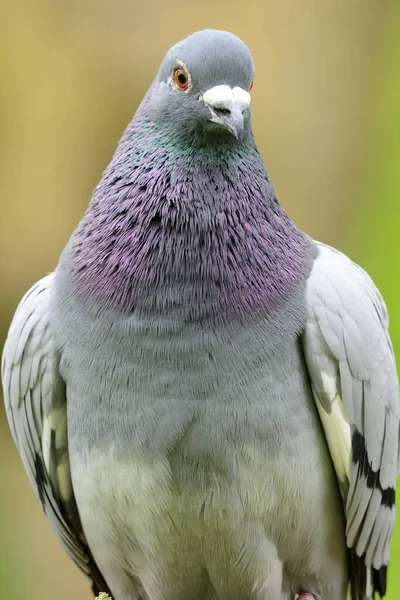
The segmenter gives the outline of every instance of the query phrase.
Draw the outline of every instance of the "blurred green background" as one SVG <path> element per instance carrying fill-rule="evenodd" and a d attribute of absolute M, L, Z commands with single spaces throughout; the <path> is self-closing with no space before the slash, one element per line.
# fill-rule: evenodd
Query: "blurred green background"
<path fill-rule="evenodd" d="M 93 189 L 112 154 L 119 137 L 152 80 L 164 53 L 173 43 L 195 30 L 211 27 L 231 30 L 242 38 L 252 50 L 257 69 L 252 98 L 255 135 L 281 201 L 298 224 L 310 234 L 345 251 L 371 274 L 386 299 L 391 317 L 391 335 L 400 358 L 399 258 L 400 254 L 400 4 L 398 0 L 258 0 L 248 3 L 231 0 L 204 0 L 195 4 L 178 0 L 69 0 L 17 0 L 2 3 L 0 10 L 0 266 L 1 289 L 0 332 L 2 343 L 18 301 L 31 284 L 55 266 L 57 258 L 83 213 Z M 1 492 L 0 497 L 0 598 L 6 600 L 88 600 L 92 597 L 84 579 L 61 550 L 26 479 L 1 410 L 0 419 Z M 388 599 L 400 598 L 400 517 L 392 548 Z"/>

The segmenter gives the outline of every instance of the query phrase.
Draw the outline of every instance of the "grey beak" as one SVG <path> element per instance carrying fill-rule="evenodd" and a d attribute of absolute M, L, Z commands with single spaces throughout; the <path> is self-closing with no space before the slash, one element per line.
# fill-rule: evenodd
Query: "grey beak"
<path fill-rule="evenodd" d="M 218 124 L 230 132 L 239 140 L 244 133 L 244 125 L 245 113 L 250 104 L 250 94 L 246 91 L 239 87 L 231 88 L 225 85 L 220 85 L 208 90 L 203 94 L 202 99 L 209 109 L 211 114 L 210 121 Z"/>

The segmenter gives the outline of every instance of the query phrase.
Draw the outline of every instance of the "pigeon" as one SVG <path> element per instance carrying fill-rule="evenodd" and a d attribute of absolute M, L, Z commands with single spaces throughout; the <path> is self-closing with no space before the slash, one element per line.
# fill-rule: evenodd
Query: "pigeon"
<path fill-rule="evenodd" d="M 10 427 L 31 483 L 64 549 L 91 581 L 94 593 L 106 592 L 116 600 L 366 600 L 386 593 L 389 548 L 395 517 L 395 484 L 399 462 L 399 389 L 384 300 L 368 275 L 342 253 L 309 237 L 294 224 L 278 200 L 253 136 L 250 107 L 254 67 L 250 49 L 232 33 L 207 29 L 193 34 L 169 49 L 154 80 L 120 142 L 56 268 L 27 291 L 13 318 L 4 350 L 2 368 L 5 403 Z"/>

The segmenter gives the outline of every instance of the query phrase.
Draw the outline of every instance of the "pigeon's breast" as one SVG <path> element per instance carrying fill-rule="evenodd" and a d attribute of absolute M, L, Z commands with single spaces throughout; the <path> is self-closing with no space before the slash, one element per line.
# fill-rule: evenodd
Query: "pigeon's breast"
<path fill-rule="evenodd" d="M 61 368 L 67 383 L 71 467 L 75 491 L 84 529 L 99 564 L 111 570 L 125 564 L 125 570 L 135 574 L 138 562 L 152 569 L 161 564 L 167 578 L 179 567 L 183 575 L 208 557 L 209 565 L 238 564 L 244 545 L 252 552 L 270 542 L 276 544 L 287 571 L 307 573 L 323 567 L 326 557 L 319 559 L 312 548 L 320 547 L 335 531 L 344 531 L 339 495 L 331 492 L 335 487 L 334 475 L 313 402 L 297 338 L 288 336 L 276 336 L 269 323 L 261 321 L 243 330 L 212 332 L 197 326 L 172 335 L 165 320 L 153 334 L 144 326 L 134 345 L 127 345 L 131 323 L 121 321 L 109 328 L 99 344 L 89 352 L 79 349 L 69 353 L 65 345 Z M 325 509 L 332 515 L 332 524 L 322 522 Z M 241 575 L 232 569 L 232 578 Z M 260 555 L 260 569 L 265 562 Z"/>
<path fill-rule="evenodd" d="M 279 314 L 265 316 L 246 326 L 228 326 L 215 330 L 200 322 L 186 322 L 174 315 L 122 316 L 75 309 L 73 319 L 64 314 L 67 304 L 58 307 L 58 324 L 63 341 L 60 369 L 67 386 L 68 402 L 69 453 L 83 454 L 97 449 L 112 448 L 112 452 L 147 457 L 150 463 L 158 457 L 167 460 L 173 476 L 188 485 L 198 478 L 206 485 L 219 473 L 231 481 L 247 472 L 252 476 L 254 465 L 261 465 L 265 457 L 284 457 L 296 459 L 298 448 L 304 441 L 304 433 L 319 426 L 298 341 L 298 323 L 301 318 L 300 308 L 295 322 L 289 316 L 294 307 L 288 303 Z"/>
<path fill-rule="evenodd" d="M 61 353 L 61 373 L 67 385 L 72 450 L 74 446 L 74 437 L 80 433 L 88 449 L 119 432 L 112 441 L 115 446 L 138 448 L 150 447 L 169 454 L 178 443 L 183 447 L 191 439 L 196 444 L 190 435 L 201 427 L 205 427 L 206 446 L 218 447 L 220 439 L 233 440 L 236 445 L 249 447 L 256 435 L 263 441 L 265 435 L 265 425 L 269 427 L 268 443 L 271 451 L 280 444 L 281 414 L 289 413 L 290 418 L 286 419 L 285 430 L 301 429 L 305 395 L 308 399 L 309 391 L 298 343 L 303 318 L 300 298 L 293 297 L 280 311 L 257 318 L 245 325 L 232 323 L 218 328 L 201 321 L 187 321 L 175 313 L 118 315 L 93 305 L 90 310 L 75 298 L 68 297 L 59 302 L 53 316 Z M 203 434 L 194 436 L 199 441 Z"/>
<path fill-rule="evenodd" d="M 211 561 L 239 561 L 244 542 L 249 544 L 249 553 L 271 540 L 278 548 L 286 569 L 305 573 L 329 563 L 324 556 L 317 558 L 312 548 L 320 547 L 338 531 L 344 531 L 339 494 L 333 493 L 335 478 L 312 397 L 298 339 L 299 310 L 295 321 L 290 318 L 294 303 L 288 303 L 279 314 L 265 316 L 248 325 L 213 329 L 200 322 L 186 322 L 175 315 L 121 316 L 99 310 L 70 307 L 67 301 L 57 306 L 55 323 L 62 341 L 60 370 L 67 385 L 69 448 L 73 484 L 85 532 L 99 565 L 111 574 L 125 564 L 124 571 L 134 573 L 137 563 L 154 556 L 154 568 L 161 564 L 168 572 L 175 557 L 183 576 L 187 568 L 201 564 L 207 551 Z M 324 510 L 335 517 L 328 523 L 323 523 Z M 299 308 L 301 297 L 293 300 Z"/>

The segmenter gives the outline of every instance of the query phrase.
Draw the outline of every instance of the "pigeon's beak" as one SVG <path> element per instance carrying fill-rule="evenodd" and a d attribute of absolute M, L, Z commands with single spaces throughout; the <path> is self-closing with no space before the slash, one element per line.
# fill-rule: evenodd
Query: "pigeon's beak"
<path fill-rule="evenodd" d="M 226 129 L 238 139 L 242 136 L 244 129 L 244 124 L 245 114 L 250 105 L 250 93 L 239 87 L 232 88 L 226 85 L 220 85 L 209 89 L 202 95 L 201 99 L 208 108 L 211 114 L 210 121 L 219 125 Z"/>

